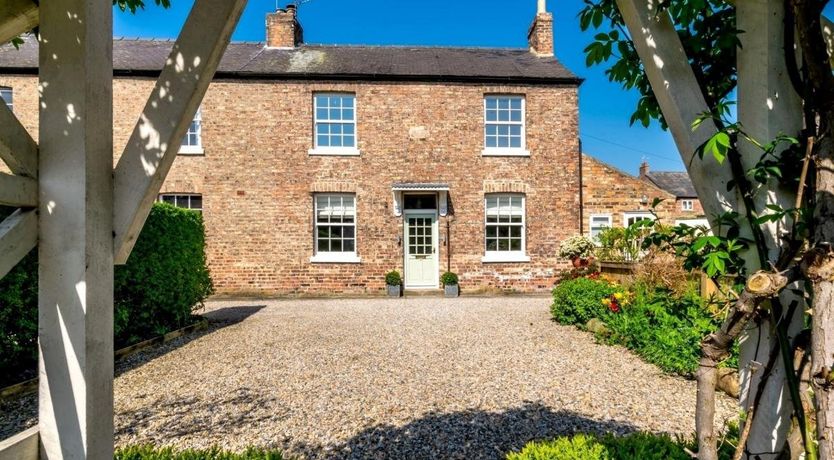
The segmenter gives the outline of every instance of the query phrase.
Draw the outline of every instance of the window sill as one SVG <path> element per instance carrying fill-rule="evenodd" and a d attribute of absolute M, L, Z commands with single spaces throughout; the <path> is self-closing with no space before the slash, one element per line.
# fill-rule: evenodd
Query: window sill
<path fill-rule="evenodd" d="M 343 148 L 318 148 L 310 149 L 307 153 L 311 156 L 359 156 L 361 152 L 356 148 L 347 147 Z"/>
<path fill-rule="evenodd" d="M 488 254 L 481 258 L 482 263 L 523 263 L 530 262 L 530 257 L 522 254 Z"/>
<path fill-rule="evenodd" d="M 202 146 L 181 146 L 178 152 L 179 155 L 202 155 L 205 153 Z"/>
<path fill-rule="evenodd" d="M 318 254 L 310 258 L 310 263 L 326 263 L 349 264 L 356 264 L 361 263 L 361 258 L 353 254 Z"/>
<path fill-rule="evenodd" d="M 515 148 L 486 148 L 481 151 L 482 156 L 501 156 L 524 157 L 530 157 L 530 151 L 525 149 Z"/>

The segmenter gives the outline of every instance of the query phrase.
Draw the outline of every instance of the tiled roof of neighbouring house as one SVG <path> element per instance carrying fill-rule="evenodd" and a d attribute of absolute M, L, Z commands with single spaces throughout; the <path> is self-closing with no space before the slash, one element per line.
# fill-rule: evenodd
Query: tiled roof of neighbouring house
<path fill-rule="evenodd" d="M 674 195 L 678 198 L 697 198 L 698 196 L 693 184 L 689 176 L 686 172 L 653 172 L 646 172 L 646 179 L 658 187 Z"/>
<path fill-rule="evenodd" d="M 470 48 L 387 46 L 338 46 L 304 45 L 292 49 L 266 48 L 263 43 L 233 42 L 229 46 L 218 68 L 217 77 L 296 79 L 341 79 L 374 80 L 522 82 L 560 84 L 578 84 L 582 81 L 554 58 L 537 57 L 527 49 Z M 158 74 L 173 46 L 173 40 L 114 39 L 114 72 L 118 75 L 149 75 Z M 10 45 L 0 46 L 0 73 L 8 72 L 35 73 L 38 65 L 38 47 L 35 38 L 28 35 L 19 50 Z"/>

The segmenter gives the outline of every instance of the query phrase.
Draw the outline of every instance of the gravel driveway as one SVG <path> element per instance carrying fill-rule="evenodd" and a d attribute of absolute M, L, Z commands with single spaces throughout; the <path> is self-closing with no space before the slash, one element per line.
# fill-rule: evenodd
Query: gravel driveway
<path fill-rule="evenodd" d="M 209 303 L 207 315 L 213 323 L 209 330 L 134 356 L 119 363 L 115 391 L 117 444 L 148 443 L 193 447 L 220 446 L 237 450 L 249 445 L 277 447 L 302 457 L 368 459 L 501 458 L 505 452 L 519 448 L 528 440 L 581 431 L 625 433 L 636 429 L 687 435 L 694 431 L 695 382 L 667 376 L 623 349 L 596 344 L 592 335 L 550 322 L 547 298 L 471 298 L 449 299 L 422 297 L 405 299 L 309 300 Z M 34 396 L 0 406 L 0 438 L 34 421 Z M 731 399 L 719 399 L 718 419 L 729 419 L 737 412 Z"/>

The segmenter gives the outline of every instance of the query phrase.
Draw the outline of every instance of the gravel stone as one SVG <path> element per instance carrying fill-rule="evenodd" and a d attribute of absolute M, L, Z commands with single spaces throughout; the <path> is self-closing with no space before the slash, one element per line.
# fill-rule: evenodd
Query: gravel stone
<path fill-rule="evenodd" d="M 639 430 L 689 436 L 694 432 L 695 382 L 668 376 L 623 348 L 597 344 L 590 334 L 550 321 L 548 297 L 454 298 L 421 297 L 397 299 L 286 300 L 209 303 L 205 313 L 211 323 L 210 328 L 118 362 L 115 395 L 117 445 L 140 443 L 200 448 L 216 445 L 236 451 L 250 445 L 284 449 L 287 454 L 313 459 L 496 459 L 532 440 L 579 432 L 623 434 Z M 37 398 L 33 395 L 0 404 L 0 439 L 36 422 Z M 730 398 L 718 398 L 717 419 L 721 422 L 736 418 L 737 406 Z"/>

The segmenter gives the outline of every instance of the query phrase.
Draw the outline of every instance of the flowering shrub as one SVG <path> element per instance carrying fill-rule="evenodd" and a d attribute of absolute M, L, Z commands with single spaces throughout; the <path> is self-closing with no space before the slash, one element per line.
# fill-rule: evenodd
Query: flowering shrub
<path fill-rule="evenodd" d="M 691 292 L 678 296 L 667 290 L 657 289 L 641 284 L 634 284 L 628 289 L 603 279 L 590 279 L 585 277 L 561 282 L 553 291 L 554 302 L 551 307 L 552 316 L 558 323 L 575 325 L 583 329 L 591 318 L 596 318 L 604 322 L 610 333 L 599 338 L 607 343 L 621 345 L 633 350 L 645 360 L 658 366 L 665 371 L 682 375 L 693 375 L 698 366 L 701 339 L 721 325 L 721 320 L 711 314 L 700 297 Z M 727 364 L 731 365 L 737 360 L 734 356 Z"/>
<path fill-rule="evenodd" d="M 576 235 L 571 237 L 570 237 L 562 242 L 559 253 L 560 257 L 569 259 L 578 258 L 586 259 L 592 256 L 595 248 L 595 244 L 590 238 L 580 235 Z"/>

